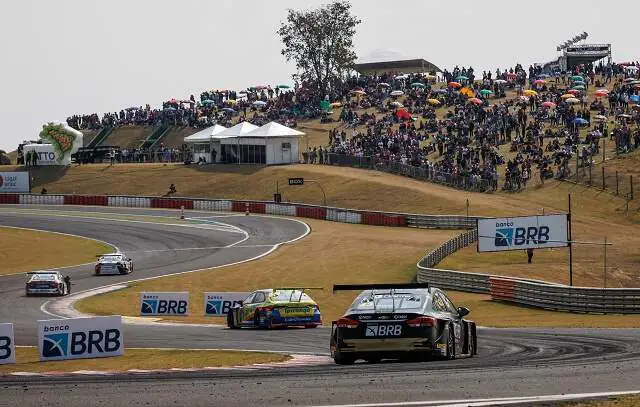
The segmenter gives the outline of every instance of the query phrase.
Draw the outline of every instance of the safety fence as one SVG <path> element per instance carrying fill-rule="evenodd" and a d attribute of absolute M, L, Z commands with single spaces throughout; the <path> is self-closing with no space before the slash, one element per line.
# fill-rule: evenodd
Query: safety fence
<path fill-rule="evenodd" d="M 375 170 L 408 177 L 470 191 L 483 192 L 495 191 L 498 186 L 498 180 L 485 179 L 478 175 L 470 175 L 466 176 L 459 174 L 454 174 L 435 170 L 427 167 L 410 165 L 369 156 L 355 156 L 333 153 L 329 153 L 325 163 L 329 165 L 346 166 L 350 167 L 371 169 Z"/>
<path fill-rule="evenodd" d="M 640 313 L 640 289 L 630 288 L 598 288 L 576 287 L 535 280 L 507 277 L 487 274 L 438 269 L 434 267 L 449 255 L 476 242 L 477 238 L 477 230 L 471 230 L 449 240 L 429 253 L 417 263 L 417 281 L 430 283 L 441 288 L 469 292 L 489 294 L 493 300 L 558 311 L 589 313 L 616 314 Z"/>
<path fill-rule="evenodd" d="M 470 229 L 446 242 L 426 255 L 417 264 L 417 282 L 425 282 L 446 289 L 488 294 L 494 299 L 526 306 L 573 312 L 606 313 L 640 313 L 640 289 L 593 288 L 573 287 L 541 281 L 507 277 L 487 274 L 464 272 L 434 268 L 444 258 L 477 241 L 476 217 L 409 214 L 328 207 L 295 203 L 277 203 L 262 201 L 161 197 L 83 195 L 0 194 L 0 204 L 71 205 L 177 209 L 190 209 L 206 211 L 266 214 L 311 218 L 346 223 L 400 227 L 434 228 L 459 230 Z"/>
<path fill-rule="evenodd" d="M 476 217 L 411 214 L 338 208 L 296 203 L 277 203 L 266 201 L 236 200 L 172 197 L 125 196 L 52 194 L 25 194 L 0 194 L 0 204 L 62 205 L 102 206 L 119 207 L 173 209 L 225 212 L 234 212 L 252 214 L 263 214 L 300 217 L 318 219 L 346 223 L 396 227 L 406 227 L 452 229 L 467 229 L 475 226 Z"/>

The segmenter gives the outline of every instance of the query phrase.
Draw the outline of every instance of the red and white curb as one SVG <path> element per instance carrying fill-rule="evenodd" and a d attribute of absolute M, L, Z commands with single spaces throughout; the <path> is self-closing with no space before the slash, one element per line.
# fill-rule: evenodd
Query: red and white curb
<path fill-rule="evenodd" d="M 15 372 L 0 374 L 0 377 L 16 376 L 25 377 L 57 377 L 80 376 L 108 376 L 131 375 L 142 374 L 146 375 L 151 374 L 161 374 L 181 372 L 197 372 L 220 371 L 250 371 L 314 366 L 325 365 L 334 362 L 329 356 L 305 355 L 291 355 L 292 358 L 283 362 L 279 362 L 223 367 L 180 368 L 156 369 L 132 369 L 120 371 L 114 370 L 105 371 L 99 370 L 80 370 L 68 372 L 53 371 L 43 372 Z"/>

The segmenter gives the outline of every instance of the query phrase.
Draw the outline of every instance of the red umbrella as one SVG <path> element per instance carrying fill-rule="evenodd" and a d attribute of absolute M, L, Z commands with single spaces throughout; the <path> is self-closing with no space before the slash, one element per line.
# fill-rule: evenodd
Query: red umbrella
<path fill-rule="evenodd" d="M 599 90 L 595 92 L 595 96 L 599 97 L 603 97 L 608 96 L 608 92 L 605 92 L 601 90 Z"/>
<path fill-rule="evenodd" d="M 411 118 L 411 116 L 406 109 L 402 108 L 401 108 L 396 111 L 397 118 L 405 120 L 410 120 Z"/>
<path fill-rule="evenodd" d="M 470 101 L 468 102 L 473 103 L 479 105 L 483 103 L 482 100 L 481 100 L 477 98 L 472 98 L 468 100 Z"/>
<path fill-rule="evenodd" d="M 455 88 L 459 88 L 463 86 L 458 82 L 449 82 L 448 84 L 449 86 Z"/>
<path fill-rule="evenodd" d="M 553 102 L 547 101 L 546 103 L 545 101 L 542 105 L 549 108 L 555 108 L 556 106 L 557 105 Z"/>
<path fill-rule="evenodd" d="M 572 90 L 568 90 L 567 93 L 571 93 L 572 94 L 577 95 L 581 92 L 580 91 L 575 89 L 570 89 Z"/>
<path fill-rule="evenodd" d="M 539 79 L 534 82 L 537 85 L 541 85 L 546 84 L 546 81 L 541 79 Z"/>

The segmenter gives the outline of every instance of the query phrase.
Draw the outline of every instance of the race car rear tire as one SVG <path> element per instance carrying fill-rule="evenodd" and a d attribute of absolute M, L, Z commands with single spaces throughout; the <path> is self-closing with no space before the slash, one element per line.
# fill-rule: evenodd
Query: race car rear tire
<path fill-rule="evenodd" d="M 344 355 L 338 350 L 336 350 L 336 351 L 333 358 L 335 363 L 341 365 L 352 365 L 355 361 L 358 358 L 354 355 Z"/>
<path fill-rule="evenodd" d="M 445 359 L 450 360 L 451 360 L 455 359 L 456 355 L 455 354 L 455 349 L 456 349 L 454 329 L 452 325 L 449 325 L 448 330 L 448 336 L 446 346 L 446 354 Z"/>
<path fill-rule="evenodd" d="M 238 328 L 235 324 L 235 319 L 233 313 L 233 311 L 229 311 L 227 314 L 227 325 L 229 329 L 238 329 Z"/>

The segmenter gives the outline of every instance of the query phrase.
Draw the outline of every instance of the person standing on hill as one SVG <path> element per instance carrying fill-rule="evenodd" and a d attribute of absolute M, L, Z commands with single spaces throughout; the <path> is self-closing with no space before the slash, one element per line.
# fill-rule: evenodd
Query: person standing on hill
<path fill-rule="evenodd" d="M 532 263 L 532 259 L 534 254 L 534 249 L 532 248 L 528 248 L 527 251 L 528 263 L 530 264 Z"/>

